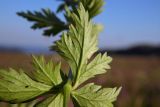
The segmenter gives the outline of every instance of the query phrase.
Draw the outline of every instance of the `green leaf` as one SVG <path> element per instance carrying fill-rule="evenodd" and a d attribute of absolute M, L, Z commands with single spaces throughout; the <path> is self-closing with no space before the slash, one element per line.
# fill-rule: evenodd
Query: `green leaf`
<path fill-rule="evenodd" d="M 64 3 L 60 4 L 57 10 L 57 12 L 61 12 L 61 11 L 65 10 L 65 5 L 70 6 L 68 7 L 73 7 L 73 8 L 77 6 L 79 4 L 80 1 L 82 3 L 86 11 L 87 10 L 89 14 L 89 17 L 90 19 L 96 16 L 102 12 L 102 8 L 104 4 L 104 0 L 79 0 L 79 3 L 78 1 L 78 0 L 62 0 L 63 2 Z"/>
<path fill-rule="evenodd" d="M 90 20 L 89 22 L 89 17 L 88 12 L 86 12 L 82 4 L 81 3 L 78 9 L 78 14 L 73 13 L 72 12 L 71 17 L 73 21 L 73 24 L 70 25 L 68 33 L 63 33 L 61 40 L 60 40 L 55 43 L 56 45 L 57 52 L 64 58 L 66 59 L 70 66 L 72 70 L 74 82 L 75 82 L 76 85 L 76 81 L 79 79 L 80 73 L 80 72 L 84 70 L 88 62 L 88 59 L 98 50 L 97 43 L 98 45 L 97 38 L 97 33 L 94 31 L 92 30 L 95 30 L 95 26 Z M 95 34 L 92 33 L 95 32 Z"/>
<path fill-rule="evenodd" d="M 58 94 L 48 98 L 45 100 L 35 105 L 37 106 L 34 107 L 63 107 L 63 104 L 64 100 L 63 102 L 64 97 L 62 93 L 60 93 Z"/>
<path fill-rule="evenodd" d="M 80 0 L 84 6 L 85 8 L 85 10 L 87 10 L 89 14 L 90 18 L 92 18 L 96 16 L 102 12 L 102 8 L 104 4 L 104 0 Z"/>
<path fill-rule="evenodd" d="M 45 84 L 54 86 L 59 85 L 62 81 L 62 79 L 60 73 L 61 64 L 60 63 L 58 64 L 54 63 L 51 59 L 47 64 L 43 56 L 35 58 L 37 57 L 33 56 L 33 62 L 35 70 L 34 75 L 34 76 L 36 80 Z"/>
<path fill-rule="evenodd" d="M 41 11 L 37 11 L 31 12 L 32 11 L 22 12 L 18 12 L 17 14 L 22 17 L 34 23 L 31 28 L 34 29 L 43 29 L 43 35 L 45 36 L 49 36 L 53 35 L 54 36 L 60 33 L 65 30 L 68 30 L 68 24 L 72 22 L 68 20 L 69 18 L 70 17 L 66 17 L 64 13 L 64 17 L 65 16 L 67 21 L 66 23 L 59 19 L 54 12 L 53 12 L 49 9 L 42 9 Z M 66 6 L 74 8 L 80 3 L 81 1 L 84 6 L 85 10 L 87 10 L 89 14 L 89 17 L 90 19 L 96 16 L 100 13 L 102 12 L 102 7 L 104 4 L 104 0 L 80 0 L 78 3 L 78 0 L 62 0 L 63 2 L 64 3 L 60 4 L 57 10 L 57 12 L 60 12 L 64 10 Z M 72 11 L 75 9 L 70 10 Z"/>
<path fill-rule="evenodd" d="M 44 33 L 42 33 L 46 36 L 50 36 L 52 35 L 54 36 L 61 32 L 62 31 L 66 29 L 68 29 L 68 25 L 67 25 L 62 21 L 49 9 L 42 9 L 42 11 L 38 12 L 39 11 L 31 12 L 30 11 L 24 12 L 18 12 L 17 14 L 22 17 L 28 20 L 29 21 L 34 22 L 33 26 L 32 24 L 32 29 L 40 29 L 44 28 Z"/>
<path fill-rule="evenodd" d="M 101 88 L 101 86 L 95 85 L 92 83 L 90 84 L 89 84 L 85 86 L 80 89 L 77 90 L 72 93 L 72 98 L 73 96 L 75 106 L 78 107 L 113 107 L 113 104 L 112 103 L 116 100 L 119 93 L 121 89 L 122 88 L 116 89 L 118 88 Z"/>
<path fill-rule="evenodd" d="M 7 101 L 15 103 L 26 101 L 36 97 L 49 91 L 52 87 L 47 85 L 41 84 L 43 83 L 36 82 L 34 81 L 30 78 L 21 70 L 18 72 L 17 73 L 14 69 L 10 69 L 9 71 L 4 70 L 0 70 L 0 100 Z"/>
<path fill-rule="evenodd" d="M 79 3 L 77 1 L 79 0 L 61 0 L 63 3 L 60 4 L 57 9 L 57 13 L 62 12 L 64 9 L 65 11 L 65 6 L 71 7 L 69 6 L 73 7 L 71 6 L 75 6 Z"/>
<path fill-rule="evenodd" d="M 80 84 L 91 78 L 92 78 L 96 75 L 106 73 L 106 70 L 111 68 L 110 67 L 108 64 L 112 61 L 112 58 L 108 56 L 107 56 L 106 52 L 105 54 L 101 55 L 103 54 L 98 54 L 87 66 L 85 70 L 82 72 L 80 72 L 80 75 L 78 80 L 77 80 L 78 82 L 76 83 Z"/>
<path fill-rule="evenodd" d="M 28 103 L 23 103 L 19 104 L 10 104 L 7 106 L 4 107 L 30 107 L 26 104 Z M 33 107 L 33 106 L 32 105 L 32 107 Z"/>

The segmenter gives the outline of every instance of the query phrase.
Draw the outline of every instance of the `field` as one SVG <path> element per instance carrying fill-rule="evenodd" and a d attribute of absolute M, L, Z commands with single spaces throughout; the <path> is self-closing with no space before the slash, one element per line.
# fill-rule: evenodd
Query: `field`
<path fill-rule="evenodd" d="M 111 63 L 111 67 L 112 69 L 107 71 L 109 72 L 104 75 L 100 75 L 93 79 L 88 81 L 89 82 L 93 81 L 97 83 L 97 84 L 101 84 L 105 87 L 109 87 L 122 86 L 122 91 L 116 103 L 115 102 L 116 107 L 160 107 L 160 57 L 156 56 L 124 56 L 120 55 L 122 56 L 112 56 L 113 58 L 113 62 Z M 32 74 L 29 72 L 33 72 L 31 65 L 31 55 L 22 54 L 14 53 L 0 53 L 0 68 L 6 68 L 11 67 L 16 69 L 21 68 L 28 72 L 26 73 Z M 51 56 L 47 55 L 49 56 L 46 56 L 46 60 L 51 58 L 56 61 L 62 60 L 59 56 L 55 55 Z M 65 63 L 64 60 L 62 65 L 64 70 L 67 71 L 68 67 Z M 2 107 L 2 105 L 0 105 L 0 107 Z"/>

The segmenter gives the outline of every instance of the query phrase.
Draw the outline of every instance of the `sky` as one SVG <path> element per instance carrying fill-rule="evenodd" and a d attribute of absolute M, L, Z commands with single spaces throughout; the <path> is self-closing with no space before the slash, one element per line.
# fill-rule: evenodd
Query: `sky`
<path fill-rule="evenodd" d="M 134 45 L 143 44 L 147 44 L 160 45 L 160 0 L 104 0 L 107 2 L 103 8 L 104 11 L 98 16 L 93 19 L 96 23 L 100 23 L 104 25 L 104 29 L 99 38 L 99 48 L 108 48 L 113 49 L 129 47 Z M 35 10 L 39 10 L 42 8 L 51 8 L 55 12 L 57 7 L 60 2 L 55 0 L 0 0 L 0 46 L 17 47 L 23 48 L 30 47 L 30 48 L 34 47 L 38 49 L 42 48 L 48 50 L 48 47 L 56 40 L 60 37 L 52 37 L 50 38 L 42 36 L 42 30 L 34 30 L 30 29 L 31 23 L 20 17 L 16 15 L 16 12 L 29 10 L 33 11 Z M 62 19 L 62 14 L 57 15 Z"/>

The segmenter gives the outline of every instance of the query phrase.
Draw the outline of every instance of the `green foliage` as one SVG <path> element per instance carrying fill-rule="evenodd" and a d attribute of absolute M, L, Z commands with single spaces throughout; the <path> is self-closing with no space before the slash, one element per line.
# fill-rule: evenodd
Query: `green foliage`
<path fill-rule="evenodd" d="M 43 29 L 41 28 L 45 29 L 43 34 L 46 36 L 55 35 L 56 35 L 60 32 L 66 29 L 67 29 L 67 25 L 56 16 L 55 13 L 54 13 L 49 9 L 42 9 L 42 11 L 40 12 L 34 11 L 36 12 L 31 12 L 29 11 L 25 13 L 26 12 L 19 12 L 17 13 L 18 15 L 23 17 L 27 19 L 29 21 L 35 22 L 34 23 L 31 28 L 34 29 Z"/>
<path fill-rule="evenodd" d="M 115 101 L 121 89 L 120 87 L 118 90 L 115 88 L 101 88 L 101 86 L 95 85 L 92 83 L 91 83 L 87 85 L 78 90 L 74 91 L 73 92 L 72 94 L 74 99 L 74 103 L 76 106 L 77 107 L 113 107 L 113 106 L 112 102 Z"/>
<path fill-rule="evenodd" d="M 52 48 L 56 50 L 68 63 L 71 69 L 67 75 L 61 72 L 61 63 L 55 63 L 51 61 L 46 62 L 43 57 L 35 58 L 37 57 L 33 56 L 33 64 L 35 72 L 34 73 L 34 79 L 32 79 L 28 76 L 21 70 L 19 73 L 12 69 L 8 72 L 4 70 L 0 70 L 0 76 L 3 78 L 0 78 L 0 100 L 16 103 L 27 101 L 43 95 L 43 100 L 37 103 L 34 107 L 67 107 L 71 97 L 76 107 L 113 107 L 112 103 L 116 100 L 121 88 L 117 89 L 118 88 L 101 88 L 101 86 L 95 85 L 92 83 L 86 85 L 78 89 L 81 84 L 87 80 L 94 77 L 96 75 L 105 73 L 107 69 L 110 69 L 109 63 L 113 60 L 106 54 L 99 54 L 92 58 L 93 54 L 98 50 L 97 44 L 98 46 L 98 35 L 101 29 L 100 25 L 93 24 L 88 13 L 82 3 L 80 3 L 77 10 L 70 12 L 70 18 L 72 23 L 69 26 L 69 31 L 63 33 L 61 39 L 55 42 L 55 44 Z"/>
<path fill-rule="evenodd" d="M 88 64 L 83 72 L 81 71 L 79 75 L 80 75 L 78 80 L 77 81 L 78 84 L 80 84 L 91 78 L 92 78 L 96 75 L 106 73 L 106 70 L 111 68 L 110 67 L 108 64 L 111 62 L 111 59 L 112 61 L 111 57 L 110 57 L 105 54 L 103 55 L 99 54 Z"/>
<path fill-rule="evenodd" d="M 0 99 L 4 101 L 7 101 L 17 103 L 29 100 L 47 92 L 51 89 L 51 86 L 46 85 L 38 82 L 34 81 L 29 77 L 21 70 L 18 72 L 17 73 L 14 69 L 10 69 L 9 71 L 4 70 L 0 70 L 0 77 L 1 75 L 0 84 Z"/>
<path fill-rule="evenodd" d="M 62 81 L 60 74 L 60 69 L 61 65 L 60 63 L 58 64 L 52 62 L 54 61 L 50 60 L 47 64 L 45 61 L 44 57 L 36 58 L 34 55 L 33 57 L 33 64 L 35 69 L 34 76 L 36 80 L 45 84 L 49 85 L 53 85 L 55 86 L 61 83 Z"/>
<path fill-rule="evenodd" d="M 84 6 L 87 11 L 88 11 L 90 19 L 91 18 L 92 18 L 96 16 L 102 12 L 102 7 L 104 4 L 104 0 L 80 0 Z"/>
<path fill-rule="evenodd" d="M 92 62 L 88 64 L 88 59 L 90 59 L 93 54 L 98 50 L 97 43 L 98 45 L 98 32 L 96 32 L 95 27 L 94 29 L 95 25 L 90 21 L 89 20 L 89 16 L 87 12 L 85 12 L 85 10 L 81 4 L 80 10 L 79 8 L 78 10 L 78 14 L 77 16 L 74 12 L 71 16 L 71 17 L 73 20 L 73 25 L 72 23 L 69 27 L 69 32 L 67 33 L 63 33 L 62 36 L 61 40 L 60 40 L 55 43 L 57 45 L 53 47 L 56 48 L 60 55 L 66 59 L 70 66 L 73 74 L 73 80 L 75 84 L 74 88 L 77 88 L 80 84 L 81 83 L 87 80 L 92 77 L 94 77 L 94 75 L 103 73 L 107 70 L 103 70 L 108 68 L 107 64 L 111 61 L 111 58 L 109 57 L 105 54 L 103 55 L 103 59 L 101 59 L 101 55 L 98 55 Z M 101 70 L 98 71 L 94 68 L 93 67 L 95 66 Z M 92 74 L 90 73 L 91 71 L 92 73 Z"/>
<path fill-rule="evenodd" d="M 86 11 L 87 10 L 89 14 L 90 19 L 91 18 L 92 18 L 96 16 L 102 12 L 102 7 L 104 4 L 104 0 L 61 0 L 64 2 L 62 3 L 61 3 L 57 10 L 57 12 L 60 12 L 65 10 L 66 6 L 68 7 L 72 7 L 73 8 L 78 5 L 78 4 L 80 1 L 83 5 Z"/>
<path fill-rule="evenodd" d="M 16 104 L 7 104 L 9 105 L 4 107 L 34 107 L 34 106 L 38 101 L 39 100 L 34 100 L 34 101 L 22 103 Z"/>
<path fill-rule="evenodd" d="M 36 107 L 58 107 L 56 106 L 61 107 L 63 107 L 63 103 L 64 95 L 62 93 L 58 93 L 60 94 L 57 94 L 46 99 L 47 100 L 42 101 L 39 103 L 34 106 Z"/>
<path fill-rule="evenodd" d="M 18 12 L 17 14 L 22 17 L 34 23 L 31 28 L 34 29 L 40 29 L 44 30 L 43 33 L 44 36 L 54 36 L 60 33 L 65 30 L 68 30 L 69 28 L 69 24 L 72 23 L 69 19 L 69 16 L 67 14 L 67 7 L 71 11 L 77 10 L 75 8 L 79 3 L 81 1 L 85 9 L 88 10 L 89 16 L 91 18 L 92 18 L 99 14 L 102 10 L 102 6 L 104 5 L 104 1 L 102 0 L 64 0 L 60 1 L 62 2 L 57 9 L 57 13 L 64 11 L 64 15 L 66 19 L 66 21 L 62 21 L 56 14 L 49 9 L 42 9 L 42 11 L 38 11 L 30 12 L 32 11 L 22 12 Z"/>

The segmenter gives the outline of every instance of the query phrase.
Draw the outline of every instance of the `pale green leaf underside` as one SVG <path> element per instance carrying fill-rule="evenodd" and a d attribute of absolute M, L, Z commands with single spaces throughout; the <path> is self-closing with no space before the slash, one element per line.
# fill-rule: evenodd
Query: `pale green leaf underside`
<path fill-rule="evenodd" d="M 118 88 L 101 88 L 101 86 L 95 85 L 92 83 L 90 84 L 89 84 L 85 86 L 80 89 L 77 90 L 72 93 L 72 98 L 73 96 L 75 106 L 78 107 L 113 107 L 113 104 L 112 103 L 116 100 L 119 93 L 121 89 L 122 88 L 116 89 Z"/>
<path fill-rule="evenodd" d="M 62 93 L 60 93 L 58 94 L 48 98 L 45 100 L 37 104 L 35 107 L 63 107 L 63 104 L 64 100 L 63 102 L 64 97 Z"/>
<path fill-rule="evenodd" d="M 38 81 L 48 85 L 54 86 L 60 84 L 62 81 L 60 74 L 60 69 L 61 65 L 60 63 L 58 64 L 54 63 L 51 59 L 47 64 L 46 62 L 44 58 L 45 57 L 38 57 L 38 58 L 34 56 L 33 55 L 33 60 L 34 58 L 33 62 L 35 70 L 34 75 L 35 79 Z"/>
<path fill-rule="evenodd" d="M 91 78 L 95 77 L 95 75 L 102 74 L 108 72 L 105 70 L 110 69 L 110 66 L 108 65 L 112 60 L 112 58 L 108 56 L 107 56 L 106 52 L 105 54 L 101 55 L 103 54 L 98 54 L 87 66 L 85 70 L 81 72 L 80 73 L 79 79 L 77 80 L 78 84 L 80 84 Z"/>
<path fill-rule="evenodd" d="M 78 14 L 72 13 L 71 17 L 74 23 L 69 26 L 69 31 L 66 33 L 64 33 L 61 39 L 62 40 L 57 41 L 56 44 L 57 50 L 62 57 L 66 59 L 70 66 L 72 70 L 74 81 L 75 82 L 79 79 L 79 75 L 82 70 L 85 69 L 86 66 L 88 62 L 88 59 L 98 50 L 97 43 L 98 45 L 97 39 L 97 35 L 99 31 L 98 28 L 97 30 L 95 29 L 99 26 L 95 26 L 90 20 L 89 22 L 89 17 L 88 12 L 86 12 L 82 4 L 80 4 L 80 5 L 77 11 L 78 11 Z"/>
<path fill-rule="evenodd" d="M 50 90 L 51 88 L 51 86 L 45 85 L 38 82 L 33 81 L 30 77 L 29 77 L 21 70 L 18 72 L 17 73 L 14 69 L 10 69 L 9 71 L 4 70 L 0 70 L 0 100 L 14 102 L 14 103 L 17 102 L 21 102 L 29 100 L 38 96 Z"/>

